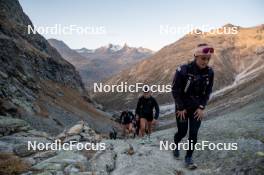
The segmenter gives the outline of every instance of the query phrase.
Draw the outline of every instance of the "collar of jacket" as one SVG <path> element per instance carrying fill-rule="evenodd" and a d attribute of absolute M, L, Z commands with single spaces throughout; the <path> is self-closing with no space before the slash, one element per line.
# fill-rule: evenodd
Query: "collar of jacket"
<path fill-rule="evenodd" d="M 208 69 L 208 66 L 202 69 L 198 67 L 198 65 L 196 63 L 195 58 L 194 61 L 191 62 L 191 66 L 193 69 L 195 73 L 206 73 Z"/>

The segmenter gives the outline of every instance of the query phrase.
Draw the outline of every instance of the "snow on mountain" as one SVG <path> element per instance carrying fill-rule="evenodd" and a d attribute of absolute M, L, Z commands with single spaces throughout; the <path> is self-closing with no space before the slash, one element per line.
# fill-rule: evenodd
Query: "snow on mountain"
<path fill-rule="evenodd" d="M 109 49 L 114 52 L 121 50 L 123 47 L 119 45 L 117 45 L 110 44 L 108 45 L 108 49 Z"/>
<path fill-rule="evenodd" d="M 92 49 L 82 48 L 80 49 L 76 49 L 75 51 L 79 53 L 93 53 L 96 51 Z"/>
<path fill-rule="evenodd" d="M 73 64 L 80 73 L 81 76 L 87 88 L 92 87 L 94 82 L 98 82 L 115 74 L 120 72 L 120 71 L 128 68 L 139 61 L 145 59 L 153 54 L 152 50 L 140 47 L 139 48 L 133 47 L 129 47 L 126 43 L 122 46 L 113 44 L 109 44 L 92 50 L 92 49 L 83 48 L 74 50 L 68 47 L 63 41 L 59 41 L 55 39 L 49 40 L 49 41 L 52 46 L 57 49 L 60 54 L 68 61 Z"/>

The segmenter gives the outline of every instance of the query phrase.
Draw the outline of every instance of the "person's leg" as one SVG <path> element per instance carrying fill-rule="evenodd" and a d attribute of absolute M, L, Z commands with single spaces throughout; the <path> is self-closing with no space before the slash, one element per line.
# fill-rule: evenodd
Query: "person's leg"
<path fill-rule="evenodd" d="M 186 114 L 185 119 L 186 120 L 181 120 L 180 118 L 176 118 L 178 131 L 177 132 L 176 134 L 175 132 L 174 138 L 174 142 L 177 146 L 177 150 L 178 148 L 178 144 L 182 139 L 182 138 L 186 136 L 188 128 L 188 117 Z"/>
<path fill-rule="evenodd" d="M 139 137 L 140 135 L 139 136 L 140 129 L 140 121 L 141 120 L 137 119 L 136 124 L 136 133 Z"/>
<path fill-rule="evenodd" d="M 179 132 L 175 133 L 174 137 L 174 141 L 177 146 L 177 147 L 174 151 L 173 149 L 173 154 L 175 158 L 179 158 L 180 154 L 179 153 L 180 147 L 179 149 L 179 144 L 178 144 L 187 133 L 188 127 L 188 117 L 186 114 L 185 118 L 186 116 L 185 120 L 179 119 L 181 118 L 176 118 L 178 131 Z"/>
<path fill-rule="evenodd" d="M 129 128 L 128 130 L 129 127 L 128 126 L 130 125 L 126 124 L 125 125 L 125 136 L 126 138 L 129 134 Z"/>
<path fill-rule="evenodd" d="M 128 134 L 130 138 L 130 134 L 133 133 L 133 127 L 132 123 L 129 123 L 128 126 Z"/>
<path fill-rule="evenodd" d="M 126 134 L 126 125 L 124 124 L 122 124 L 123 135 L 125 138 Z"/>
<path fill-rule="evenodd" d="M 147 121 L 147 125 L 148 135 L 151 135 L 152 131 L 152 121 Z"/>
<path fill-rule="evenodd" d="M 131 124 L 130 128 L 131 126 L 130 135 L 132 132 L 133 136 L 134 139 L 136 134 L 135 127 L 134 123 L 131 123 Z"/>
<path fill-rule="evenodd" d="M 150 143 L 152 142 L 150 136 L 152 132 L 152 120 L 154 119 L 150 119 L 148 118 L 146 122 L 146 129 L 148 138 L 147 142 Z"/>
<path fill-rule="evenodd" d="M 132 123 L 129 123 L 128 125 L 129 135 L 132 131 Z"/>
<path fill-rule="evenodd" d="M 193 152 L 194 150 L 196 142 L 197 144 L 197 139 L 198 131 L 200 127 L 201 123 L 201 120 L 198 120 L 194 118 L 194 115 L 193 112 L 191 116 L 190 114 L 189 120 L 190 124 L 189 135 L 188 141 L 189 139 L 189 143 L 193 143 L 192 145 L 193 149 L 191 149 L 191 144 L 190 145 L 189 149 L 186 154 L 186 157 L 192 157 Z"/>
<path fill-rule="evenodd" d="M 140 126 L 139 135 L 140 137 L 144 137 L 145 133 L 146 126 L 146 122 L 147 122 L 145 118 L 140 118 Z"/>

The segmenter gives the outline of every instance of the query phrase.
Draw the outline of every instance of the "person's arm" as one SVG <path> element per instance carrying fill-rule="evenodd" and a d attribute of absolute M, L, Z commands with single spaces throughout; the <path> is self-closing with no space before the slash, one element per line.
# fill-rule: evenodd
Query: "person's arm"
<path fill-rule="evenodd" d="M 209 77 L 209 84 L 207 88 L 206 89 L 205 95 L 202 96 L 200 100 L 200 103 L 199 108 L 201 109 L 205 109 L 205 105 L 206 106 L 209 99 L 211 92 L 212 94 L 212 90 L 214 79 L 214 73 L 212 69 Z"/>
<path fill-rule="evenodd" d="M 134 116 L 133 112 L 130 112 L 132 116 L 132 119 L 134 122 L 135 118 L 135 114 Z"/>
<path fill-rule="evenodd" d="M 159 106 L 156 100 L 153 98 L 154 101 L 155 113 L 154 119 L 157 120 L 159 116 Z"/>
<path fill-rule="evenodd" d="M 119 124 L 120 123 L 121 124 L 123 122 L 124 112 L 122 112 L 120 116 Z"/>
<path fill-rule="evenodd" d="M 172 86 L 172 94 L 174 98 L 175 102 L 176 107 L 177 105 L 177 110 L 181 111 L 184 110 L 184 106 L 183 101 L 181 96 L 183 84 L 184 84 L 183 70 L 183 66 L 179 67 L 176 71 L 173 81 Z"/>
<path fill-rule="evenodd" d="M 140 114 L 140 110 L 141 102 L 141 98 L 139 98 L 137 104 L 137 106 L 135 112 L 138 117 Z"/>

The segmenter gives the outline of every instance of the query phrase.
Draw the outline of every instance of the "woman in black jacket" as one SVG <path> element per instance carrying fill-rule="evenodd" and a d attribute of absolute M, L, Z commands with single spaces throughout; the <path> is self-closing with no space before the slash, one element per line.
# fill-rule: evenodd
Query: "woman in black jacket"
<path fill-rule="evenodd" d="M 174 141 L 178 148 L 174 150 L 174 155 L 177 159 L 179 156 L 179 152 L 178 143 L 184 138 L 187 133 L 189 125 L 189 143 L 193 143 L 193 148 L 197 141 L 198 132 L 201 122 L 204 117 L 204 110 L 207 103 L 212 90 L 214 78 L 214 72 L 212 68 L 208 66 L 211 56 L 214 52 L 214 49 L 210 46 L 206 44 L 199 44 L 195 50 L 194 55 L 194 59 L 191 63 L 180 66 L 176 71 L 172 87 L 172 94 L 174 98 L 175 102 L 175 109 L 177 124 L 178 131 L 174 137 Z M 192 169 L 198 167 L 193 163 L 192 156 L 194 150 L 190 144 L 189 144 L 189 148 L 186 154 L 185 159 L 186 166 Z"/>
<path fill-rule="evenodd" d="M 159 106 L 157 102 L 154 97 L 151 96 L 151 91 L 148 89 L 150 88 L 146 88 L 145 87 L 143 96 L 140 97 L 137 104 L 136 113 L 137 119 L 138 117 L 140 121 L 140 125 L 139 136 L 144 137 L 146 129 L 147 131 L 149 136 L 151 134 L 152 130 L 152 124 L 155 124 L 159 116 Z M 153 116 L 153 111 L 155 108 L 155 116 Z"/>

